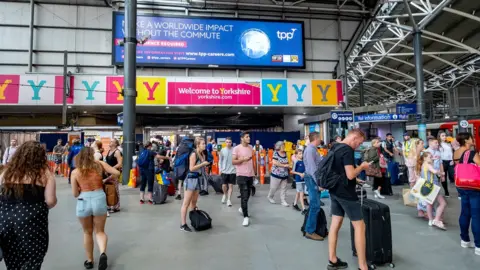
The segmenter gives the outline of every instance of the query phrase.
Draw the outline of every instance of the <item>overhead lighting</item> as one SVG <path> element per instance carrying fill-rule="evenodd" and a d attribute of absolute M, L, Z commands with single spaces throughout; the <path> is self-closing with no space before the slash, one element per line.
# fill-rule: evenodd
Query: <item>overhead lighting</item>
<path fill-rule="evenodd" d="M 72 106 L 68 106 L 68 109 L 72 109 Z"/>
<path fill-rule="evenodd" d="M 87 111 L 83 111 L 84 114 L 87 114 Z"/>
<path fill-rule="evenodd" d="M 171 107 L 167 106 L 166 109 L 169 109 Z"/>
<path fill-rule="evenodd" d="M 241 115 L 241 112 L 238 112 L 238 115 Z"/>
<path fill-rule="evenodd" d="M 304 112 L 303 115 L 306 115 L 306 112 Z"/>
<path fill-rule="evenodd" d="M 259 108 L 258 107 L 254 107 L 255 110 Z"/>

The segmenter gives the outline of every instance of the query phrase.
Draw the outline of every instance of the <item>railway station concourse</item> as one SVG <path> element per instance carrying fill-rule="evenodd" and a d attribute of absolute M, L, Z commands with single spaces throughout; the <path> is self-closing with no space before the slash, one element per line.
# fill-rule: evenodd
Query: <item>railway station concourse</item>
<path fill-rule="evenodd" d="M 309 133 L 317 131 L 326 145 L 338 135 L 344 136 L 355 126 L 368 131 L 368 141 L 392 133 L 400 142 L 405 132 L 425 138 L 446 130 L 452 138 L 462 130 L 471 132 L 480 142 L 480 32 L 479 1 L 467 0 L 101 0 L 0 0 L 0 153 L 7 156 L 12 139 L 19 144 L 32 140 L 40 141 L 49 153 L 49 162 L 54 166 L 52 151 L 58 139 L 70 144 L 77 139 L 88 146 L 95 140 L 101 141 L 106 151 L 114 139 L 121 141 L 124 161 L 120 191 L 121 211 L 107 218 L 109 269 L 260 269 L 264 270 L 325 269 L 328 263 L 328 241 L 314 241 L 304 238 L 300 229 L 305 217 L 291 208 L 269 203 L 268 150 L 273 150 L 276 141 L 283 140 L 299 147 Z M 250 131 L 253 145 L 258 141 L 263 147 L 267 176 L 249 202 L 251 225 L 243 228 L 238 188 L 235 187 L 231 207 L 221 203 L 222 197 L 210 188 L 210 194 L 199 198 L 199 204 L 213 219 L 212 230 L 188 234 L 179 230 L 181 201 L 170 196 L 163 205 L 140 205 L 138 188 L 128 186 L 139 141 L 163 140 L 178 145 L 184 136 L 212 138 L 220 148 L 228 136 L 238 145 L 241 131 Z M 479 269 L 480 259 L 472 250 L 461 248 L 459 222 L 461 203 L 453 183 L 449 183 L 450 195 L 444 219 L 447 231 L 437 230 L 418 217 L 415 208 L 404 206 L 403 193 L 408 184 L 393 187 L 393 195 L 382 201 L 390 207 L 394 268 L 424 270 Z M 82 269 L 85 258 L 82 228 L 75 214 L 76 203 L 66 176 L 58 175 L 56 179 L 58 203 L 49 213 L 49 246 L 42 268 L 47 270 Z M 349 269 L 358 269 L 357 258 L 352 255 L 350 228 L 347 219 L 339 233 L 337 256 L 350 263 Z M 330 225 L 330 199 L 325 198 L 323 207 Z M 292 204 L 296 191 L 288 184 L 287 201 Z M 366 197 L 375 198 L 369 188 Z M 7 269 L 1 261 L 0 270 Z"/>

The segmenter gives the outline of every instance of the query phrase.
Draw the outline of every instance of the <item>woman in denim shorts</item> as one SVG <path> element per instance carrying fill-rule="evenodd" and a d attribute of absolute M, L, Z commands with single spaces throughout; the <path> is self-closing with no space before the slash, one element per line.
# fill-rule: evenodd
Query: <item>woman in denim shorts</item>
<path fill-rule="evenodd" d="M 191 211 L 197 207 L 197 202 L 199 194 L 202 174 L 206 173 L 204 168 L 210 164 L 206 159 L 204 152 L 206 148 L 205 139 L 198 136 L 195 140 L 195 150 L 191 154 L 189 158 L 189 171 L 184 181 L 184 187 L 185 191 L 184 196 L 184 200 L 181 209 L 181 225 L 180 229 L 184 231 L 191 232 L 191 230 L 186 223 L 187 208 L 190 207 Z"/>
<path fill-rule="evenodd" d="M 107 257 L 105 253 L 107 245 L 107 236 L 104 231 L 107 214 L 107 210 L 106 195 L 103 189 L 103 175 L 107 173 L 115 177 L 119 176 L 120 172 L 103 161 L 94 160 L 94 150 L 90 146 L 82 149 L 75 159 L 76 168 L 72 173 L 71 180 L 73 196 L 77 198 L 76 214 L 79 219 L 83 229 L 84 235 L 84 245 L 87 255 L 87 259 L 84 263 L 85 269 L 91 269 L 94 267 L 93 258 L 93 251 L 94 247 L 93 234 L 94 226 L 97 241 L 101 255 L 99 261 L 98 269 L 103 270 L 107 268 Z"/>

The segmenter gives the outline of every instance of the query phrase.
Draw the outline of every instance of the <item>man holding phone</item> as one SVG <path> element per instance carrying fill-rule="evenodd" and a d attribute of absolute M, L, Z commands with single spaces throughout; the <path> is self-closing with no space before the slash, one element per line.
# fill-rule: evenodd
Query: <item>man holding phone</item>
<path fill-rule="evenodd" d="M 248 202 L 252 188 L 253 184 L 253 180 L 256 171 L 252 160 L 253 156 L 253 149 L 250 145 L 250 136 L 248 132 L 242 132 L 240 136 L 241 140 L 241 144 L 236 146 L 233 150 L 232 157 L 232 162 L 236 169 L 236 181 L 240 189 L 241 203 L 241 208 L 238 210 L 243 214 L 244 218 L 242 225 L 246 227 L 249 225 Z"/>

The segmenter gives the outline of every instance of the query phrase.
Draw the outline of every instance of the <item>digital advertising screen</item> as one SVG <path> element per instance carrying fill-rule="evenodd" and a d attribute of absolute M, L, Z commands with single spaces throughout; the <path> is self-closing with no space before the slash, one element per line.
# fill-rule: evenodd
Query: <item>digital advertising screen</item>
<path fill-rule="evenodd" d="M 138 66 L 174 66 L 197 67 L 234 67 L 300 69 L 305 68 L 304 41 L 304 31 L 303 22 L 287 21 L 276 21 L 187 17 L 166 17 L 154 15 L 137 15 L 137 39 L 149 38 L 144 44 L 138 44 L 136 59 Z M 124 45 L 123 47 L 125 20 L 124 13 L 115 12 L 113 16 L 113 65 L 123 65 L 124 61 Z"/>

